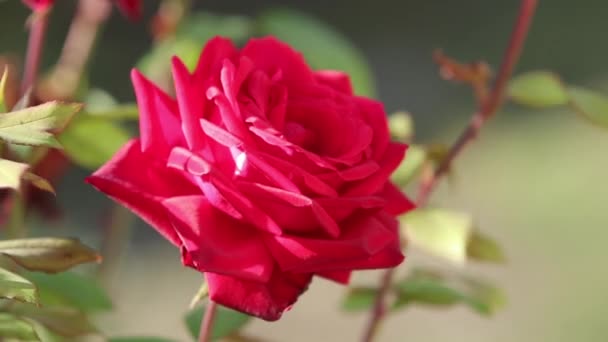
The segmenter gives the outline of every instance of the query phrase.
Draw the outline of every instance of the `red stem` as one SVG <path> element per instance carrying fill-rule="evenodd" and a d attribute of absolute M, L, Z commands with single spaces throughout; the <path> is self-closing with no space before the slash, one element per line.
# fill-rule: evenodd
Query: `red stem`
<path fill-rule="evenodd" d="M 46 34 L 49 10 L 41 10 L 33 13 L 29 23 L 29 36 L 23 79 L 21 87 L 21 96 L 23 96 L 34 84 L 38 75 L 38 71 Z"/>
<path fill-rule="evenodd" d="M 210 339 L 217 309 L 217 305 L 213 300 L 209 300 L 205 313 L 201 322 L 201 325 L 198 342 L 206 342 L 210 341 Z"/>
<path fill-rule="evenodd" d="M 430 179 L 422 184 L 416 202 L 418 208 L 426 205 L 430 195 L 434 190 L 440 178 L 446 174 L 456 157 L 460 155 L 466 146 L 473 141 L 486 121 L 493 116 L 503 103 L 506 86 L 520 55 L 531 24 L 538 0 L 522 0 L 516 22 L 507 48 L 504 54 L 497 78 L 489 95 L 473 115 L 469 124 L 451 147 L 446 157 L 442 161 Z M 379 325 L 386 313 L 386 297 L 390 291 L 395 268 L 386 270 L 382 277 L 380 288 L 376 298 L 374 308 L 362 341 L 372 342 Z"/>

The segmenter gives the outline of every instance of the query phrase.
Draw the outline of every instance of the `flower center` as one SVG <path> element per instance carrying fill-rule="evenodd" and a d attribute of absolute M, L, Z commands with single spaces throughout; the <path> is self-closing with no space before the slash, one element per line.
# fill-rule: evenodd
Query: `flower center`
<path fill-rule="evenodd" d="M 283 134 L 285 135 L 286 139 L 295 144 L 309 150 L 314 146 L 315 140 L 315 133 L 309 129 L 298 123 L 290 121 L 286 123 L 284 129 Z"/>

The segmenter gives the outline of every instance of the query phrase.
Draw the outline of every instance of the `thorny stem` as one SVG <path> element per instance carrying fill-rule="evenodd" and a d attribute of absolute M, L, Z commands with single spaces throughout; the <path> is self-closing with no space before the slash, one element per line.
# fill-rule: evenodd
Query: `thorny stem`
<path fill-rule="evenodd" d="M 484 123 L 495 114 L 502 104 L 504 100 L 505 89 L 521 53 L 537 4 L 539 0 L 522 0 L 520 6 L 519 13 L 500 67 L 499 72 L 489 95 L 473 115 L 469 124 L 449 150 L 447 155 L 442 161 L 430 179 L 422 184 L 416 202 L 418 208 L 426 205 L 439 180 L 450 168 L 453 162 L 462 152 L 477 136 Z M 386 270 L 382 277 L 380 288 L 376 296 L 374 308 L 362 341 L 367 342 L 372 341 L 386 312 L 385 301 L 390 289 L 396 268 Z"/>
<path fill-rule="evenodd" d="M 29 28 L 29 37 L 26 55 L 25 66 L 22 84 L 21 85 L 21 96 L 23 96 L 34 84 L 38 75 L 38 71 L 46 34 L 48 21 L 49 10 L 34 11 L 28 22 Z"/>
<path fill-rule="evenodd" d="M 213 300 L 209 300 L 206 310 L 201 322 L 201 327 L 200 329 L 198 342 L 206 342 L 210 341 L 210 339 L 217 309 L 217 305 Z"/>
<path fill-rule="evenodd" d="M 90 56 L 100 29 L 111 13 L 112 5 L 110 1 L 106 0 L 79 0 L 77 11 L 72 21 L 62 49 L 61 55 L 50 76 L 41 85 L 40 95 L 44 101 L 59 98 L 64 99 L 68 99 L 72 97 L 76 91 L 87 62 Z"/>

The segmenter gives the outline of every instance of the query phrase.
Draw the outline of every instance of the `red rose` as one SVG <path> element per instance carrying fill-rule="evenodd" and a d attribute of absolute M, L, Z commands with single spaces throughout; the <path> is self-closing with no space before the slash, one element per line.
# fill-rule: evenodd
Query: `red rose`
<path fill-rule="evenodd" d="M 140 112 L 140 138 L 131 141 L 109 162 L 89 178 L 88 182 L 138 214 L 181 250 L 184 264 L 205 273 L 211 299 L 223 305 L 269 320 L 275 320 L 296 301 L 315 275 L 347 284 L 352 270 L 392 267 L 403 262 L 395 215 L 412 209 L 413 205 L 388 179 L 405 155 L 406 145 L 390 142 L 386 117 L 381 102 L 353 95 L 348 75 L 333 71 L 312 72 L 300 54 L 273 38 L 253 39 L 240 51 L 227 39 L 215 38 L 207 44 L 192 75 L 176 57 L 173 61 L 173 74 L 177 97 L 173 100 L 135 70 L 132 75 Z"/>

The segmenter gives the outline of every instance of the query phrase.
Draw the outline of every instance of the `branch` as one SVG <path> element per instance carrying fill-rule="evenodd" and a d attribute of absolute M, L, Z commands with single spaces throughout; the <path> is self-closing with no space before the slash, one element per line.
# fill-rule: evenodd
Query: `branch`
<path fill-rule="evenodd" d="M 538 0 L 522 0 L 520 6 L 519 13 L 500 67 L 498 75 L 489 95 L 473 115 L 469 124 L 450 149 L 448 153 L 430 179 L 422 184 L 416 203 L 419 208 L 426 205 L 439 180 L 450 168 L 453 162 L 472 141 L 476 138 L 485 122 L 494 115 L 503 103 L 505 90 L 509 79 L 521 53 L 537 4 Z M 373 312 L 365 331 L 362 341 L 372 342 L 379 325 L 386 313 L 385 299 L 390 290 L 396 267 L 385 271 L 383 275 L 380 288 L 376 298 Z"/>

